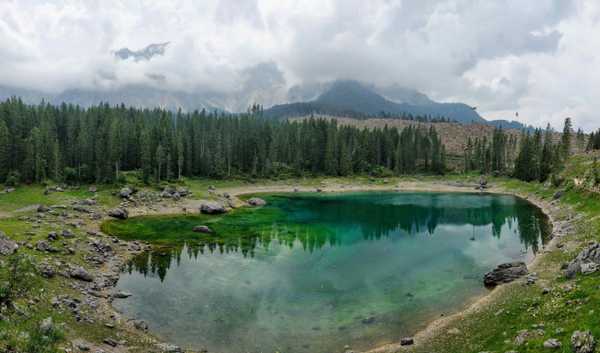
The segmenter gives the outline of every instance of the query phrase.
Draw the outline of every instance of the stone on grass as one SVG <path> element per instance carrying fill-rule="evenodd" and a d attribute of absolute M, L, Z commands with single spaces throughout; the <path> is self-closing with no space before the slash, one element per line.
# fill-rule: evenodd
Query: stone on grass
<path fill-rule="evenodd" d="M 76 279 L 87 282 L 92 282 L 94 279 L 92 275 L 83 268 L 81 267 L 76 267 L 70 270 L 69 276 L 74 279 Z"/>
<path fill-rule="evenodd" d="M 37 208 L 37 212 L 42 213 L 49 212 L 50 210 L 50 208 L 44 205 L 39 205 Z"/>
<path fill-rule="evenodd" d="M 549 349 L 557 349 L 561 347 L 562 345 L 560 341 L 556 339 L 552 338 L 547 340 L 543 343 L 543 347 Z"/>
<path fill-rule="evenodd" d="M 223 204 L 216 202 L 206 202 L 200 205 L 200 212 L 204 214 L 222 214 L 227 212 L 227 210 Z"/>
<path fill-rule="evenodd" d="M 116 208 L 109 211 L 108 214 L 111 217 L 119 219 L 123 219 L 123 220 L 128 218 L 128 211 L 125 209 L 120 208 Z"/>
<path fill-rule="evenodd" d="M 0 255 L 5 256 L 11 255 L 15 252 L 16 252 L 18 248 L 18 244 L 14 241 L 9 238 L 8 237 L 4 232 L 0 231 Z"/>
<path fill-rule="evenodd" d="M 581 273 L 585 275 L 587 274 L 591 274 L 597 272 L 600 268 L 600 267 L 598 264 L 591 262 L 587 263 L 585 263 L 581 264 Z"/>
<path fill-rule="evenodd" d="M 590 331 L 576 331 L 572 334 L 571 341 L 572 351 L 575 353 L 594 353 L 595 349 L 596 342 Z"/>
<path fill-rule="evenodd" d="M 133 191 L 128 187 L 123 187 L 119 192 L 119 196 L 122 198 L 128 198 L 132 195 Z"/>
<path fill-rule="evenodd" d="M 53 331 L 54 327 L 53 321 L 51 317 L 49 317 L 41 321 L 39 326 L 40 332 L 45 335 L 48 335 Z"/>

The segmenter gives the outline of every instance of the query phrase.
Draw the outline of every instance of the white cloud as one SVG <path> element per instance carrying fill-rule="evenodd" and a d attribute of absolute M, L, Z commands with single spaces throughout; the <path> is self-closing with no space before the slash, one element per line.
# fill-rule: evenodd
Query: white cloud
<path fill-rule="evenodd" d="M 477 106 L 484 117 L 512 118 L 517 110 L 526 122 L 539 125 L 549 122 L 558 127 L 565 115 L 572 115 L 578 125 L 591 129 L 600 104 L 594 96 L 600 88 L 599 56 L 600 52 L 600 11 L 598 3 L 592 0 L 485 1 L 465 0 L 303 0 L 204 0 L 140 1 L 120 0 L 101 1 L 51 0 L 4 0 L 0 5 L 0 84 L 55 91 L 71 88 L 111 87 L 131 83 L 152 84 L 171 89 L 233 92 L 236 98 L 245 90 L 257 89 L 246 94 L 272 100 L 281 96 L 281 90 L 297 83 L 349 78 L 380 84 L 398 84 L 418 89 L 438 100 L 447 101 L 459 100 Z M 137 49 L 159 42 L 171 42 L 165 54 L 148 61 L 117 61 L 110 52 L 125 47 Z M 263 84 L 273 82 L 273 93 Z"/>

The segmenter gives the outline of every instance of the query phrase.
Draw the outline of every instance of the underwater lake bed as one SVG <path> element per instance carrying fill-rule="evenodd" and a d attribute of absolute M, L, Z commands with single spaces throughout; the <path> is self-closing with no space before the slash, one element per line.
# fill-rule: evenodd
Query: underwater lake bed
<path fill-rule="evenodd" d="M 220 353 L 264 352 L 309 353 L 343 352 L 346 345 L 357 351 L 397 341 L 402 337 L 412 335 L 434 318 L 461 310 L 473 299 L 486 293 L 482 280 L 483 274 L 503 262 L 531 260 L 542 247 L 549 233 L 549 223 L 541 210 L 523 199 L 507 195 L 463 193 L 385 192 L 358 192 L 354 193 L 298 193 L 261 195 L 268 204 L 259 208 L 243 208 L 221 216 L 194 215 L 137 217 L 124 221 L 110 221 L 103 226 L 104 231 L 128 240 L 138 239 L 154 242 L 154 250 L 135 257 L 121 276 L 116 289 L 133 293 L 131 298 L 115 300 L 112 304 L 128 317 L 147 321 L 152 332 L 167 341 L 183 346 Z M 212 234 L 194 233 L 192 228 L 199 225 L 207 225 L 213 230 Z"/>

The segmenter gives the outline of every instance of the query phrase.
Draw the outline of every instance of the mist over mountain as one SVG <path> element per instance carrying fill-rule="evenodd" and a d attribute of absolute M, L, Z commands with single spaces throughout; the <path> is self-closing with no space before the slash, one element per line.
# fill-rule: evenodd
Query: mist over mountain
<path fill-rule="evenodd" d="M 277 79 L 277 75 L 272 74 L 268 84 L 258 84 L 252 79 L 240 91 L 228 94 L 215 92 L 188 92 L 164 89 L 142 84 L 133 84 L 111 89 L 71 89 L 55 94 L 0 85 L 0 99 L 4 100 L 13 96 L 21 97 L 25 102 L 35 104 L 44 101 L 54 104 L 69 103 L 87 107 L 103 102 L 112 105 L 122 104 L 139 108 L 154 108 L 158 107 L 170 110 L 192 111 L 197 110 L 239 112 L 243 112 L 252 104 L 257 103 L 267 107 L 264 112 L 265 116 L 271 118 L 281 118 L 298 117 L 317 114 L 366 119 L 370 117 L 403 118 L 408 116 L 417 117 L 442 118 L 464 124 L 476 123 L 516 129 L 526 128 L 521 122 L 504 120 L 488 121 L 483 118 L 469 105 L 462 103 L 441 103 L 433 101 L 423 93 L 397 85 L 382 87 L 351 80 L 340 80 L 323 83 L 312 83 L 294 86 L 286 90 L 283 82 Z M 154 79 L 160 83 L 166 79 L 159 75 L 153 75 Z M 270 71 L 270 67 L 258 67 L 261 73 Z"/>

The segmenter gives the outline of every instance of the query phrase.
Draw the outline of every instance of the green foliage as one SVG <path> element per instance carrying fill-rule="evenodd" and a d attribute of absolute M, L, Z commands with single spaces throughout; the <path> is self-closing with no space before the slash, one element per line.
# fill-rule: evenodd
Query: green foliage
<path fill-rule="evenodd" d="M 506 175 L 511 168 L 515 158 L 517 143 L 517 139 L 515 135 L 509 135 L 501 128 L 495 128 L 491 140 L 486 137 L 473 139 L 469 138 L 465 147 L 464 156 L 464 162 L 465 172 L 478 171 L 482 174 Z"/>
<path fill-rule="evenodd" d="M 56 327 L 52 327 L 46 331 L 42 331 L 39 327 L 35 327 L 29 334 L 29 338 L 25 344 L 23 348 L 23 353 L 57 353 L 60 351 L 55 348 L 55 344 L 59 342 L 64 339 L 64 333 L 60 329 Z"/>
<path fill-rule="evenodd" d="M 5 303 L 9 303 L 20 297 L 25 296 L 36 283 L 35 267 L 33 264 L 32 259 L 25 255 L 17 254 L 8 258 L 6 267 L 1 269 L 0 270 L 0 304 Z"/>
<path fill-rule="evenodd" d="M 8 186 L 14 187 L 18 185 L 20 182 L 21 177 L 20 176 L 19 172 L 13 171 L 9 173 L 6 178 L 5 185 Z"/>

